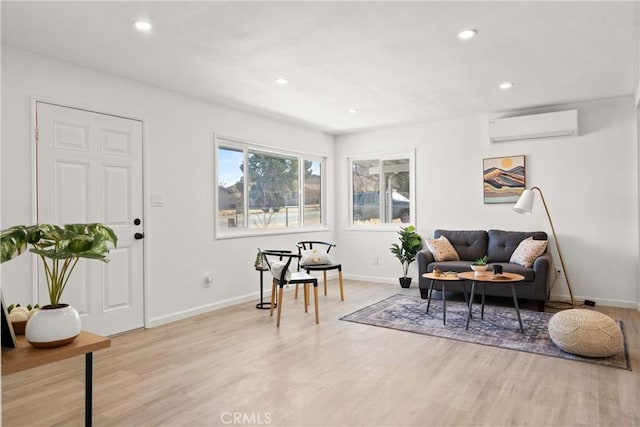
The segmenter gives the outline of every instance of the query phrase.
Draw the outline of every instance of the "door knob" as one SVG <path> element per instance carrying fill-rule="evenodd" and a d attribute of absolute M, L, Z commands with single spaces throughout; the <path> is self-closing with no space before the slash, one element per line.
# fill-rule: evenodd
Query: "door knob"
<path fill-rule="evenodd" d="M 134 238 L 137 240 L 143 239 L 144 237 L 144 233 L 140 233 L 138 232 L 134 234 Z"/>

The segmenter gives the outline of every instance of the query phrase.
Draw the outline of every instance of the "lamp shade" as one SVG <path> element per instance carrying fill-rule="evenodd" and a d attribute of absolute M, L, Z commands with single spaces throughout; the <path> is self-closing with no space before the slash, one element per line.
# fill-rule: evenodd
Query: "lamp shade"
<path fill-rule="evenodd" d="M 513 209 L 516 212 L 522 214 L 530 215 L 531 213 L 534 199 L 534 195 L 533 191 L 529 189 L 525 189 L 518 200 Z"/>

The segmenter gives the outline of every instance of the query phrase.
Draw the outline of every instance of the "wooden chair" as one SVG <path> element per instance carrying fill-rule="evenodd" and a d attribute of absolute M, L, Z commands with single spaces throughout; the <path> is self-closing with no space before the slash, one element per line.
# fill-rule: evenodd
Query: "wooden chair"
<path fill-rule="evenodd" d="M 338 270 L 341 301 L 344 301 L 344 294 L 342 272 L 342 265 L 338 263 L 327 263 L 325 264 L 313 264 L 299 265 L 299 267 L 305 270 L 308 274 L 312 271 L 322 271 L 324 280 L 324 295 L 327 296 L 327 270 Z M 336 246 L 335 244 L 321 241 L 299 241 L 297 245 L 299 253 L 302 257 L 302 251 L 316 249 L 320 251 L 324 251 L 328 255 L 332 247 Z M 297 298 L 297 286 L 295 297 Z"/>
<path fill-rule="evenodd" d="M 270 316 L 273 316 L 273 311 L 277 286 L 279 288 L 277 306 L 277 315 L 276 326 L 279 327 L 282 307 L 284 286 L 288 284 L 295 284 L 297 289 L 298 284 L 303 284 L 304 288 L 304 304 L 305 312 L 308 312 L 309 298 L 308 285 L 312 284 L 314 288 L 314 296 L 315 316 L 316 324 L 320 323 L 319 322 L 318 293 L 318 283 L 316 278 L 304 272 L 296 271 L 290 273 L 290 277 L 287 277 L 287 273 L 291 264 L 293 259 L 300 260 L 300 254 L 295 254 L 290 251 L 272 250 L 266 250 L 261 252 L 273 276 L 271 298 Z"/>

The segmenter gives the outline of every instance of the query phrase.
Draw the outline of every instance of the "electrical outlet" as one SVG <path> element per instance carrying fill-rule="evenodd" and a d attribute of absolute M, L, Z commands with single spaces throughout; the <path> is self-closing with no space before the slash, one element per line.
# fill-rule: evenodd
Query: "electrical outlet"
<path fill-rule="evenodd" d="M 204 275 L 204 287 L 210 287 L 213 282 L 213 276 L 211 273 Z"/>

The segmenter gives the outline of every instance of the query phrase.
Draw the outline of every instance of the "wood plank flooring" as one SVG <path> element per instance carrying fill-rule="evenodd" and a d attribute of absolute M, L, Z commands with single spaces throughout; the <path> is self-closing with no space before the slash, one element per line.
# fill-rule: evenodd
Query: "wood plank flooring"
<path fill-rule="evenodd" d="M 497 426 L 515 425 L 544 426 L 640 425 L 640 313 L 633 310 L 597 307 L 601 311 L 624 321 L 633 371 L 622 370 L 340 321 L 340 317 L 395 293 L 419 294 L 415 284 L 410 288 L 345 280 L 345 301 L 341 303 L 336 280 L 329 282 L 329 296 L 320 296 L 320 324 L 315 325 L 313 308 L 305 315 L 302 299 L 294 300 L 292 290 L 285 293 L 281 325 L 278 329 L 268 310 L 255 310 L 255 302 L 238 305 L 148 330 L 138 330 L 113 338 L 111 348 L 94 353 L 94 426 L 214 426 L 237 425 L 311 426 Z M 2 377 L 2 426 L 83 426 L 84 396 L 84 357 L 77 358 Z"/>

